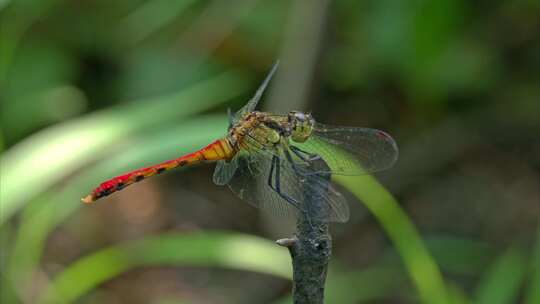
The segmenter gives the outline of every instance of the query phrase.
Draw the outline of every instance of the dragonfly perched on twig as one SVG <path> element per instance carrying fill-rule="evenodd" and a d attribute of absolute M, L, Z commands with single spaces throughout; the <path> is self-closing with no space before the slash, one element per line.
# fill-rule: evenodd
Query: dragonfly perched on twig
<path fill-rule="evenodd" d="M 325 186 L 321 199 L 327 208 L 327 221 L 346 222 L 349 216 L 349 209 L 344 197 L 322 178 L 318 179 L 319 174 L 361 175 L 391 168 L 397 159 L 399 149 L 391 136 L 382 131 L 368 128 L 333 126 L 326 125 L 316 122 L 310 113 L 294 111 L 283 115 L 254 111 L 278 65 L 276 63 L 256 92 L 252 99 L 234 115 L 229 114 L 229 127 L 227 136 L 218 140 L 195 152 L 155 165 L 130 172 L 113 178 L 101 184 L 81 200 L 87 204 L 109 195 L 134 183 L 169 170 L 208 161 L 217 162 L 213 178 L 214 182 L 219 185 L 227 185 L 242 199 L 259 208 L 277 215 L 294 216 L 306 211 L 303 201 L 303 195 L 311 190 L 316 191 Z M 309 164 L 321 159 L 326 163 L 325 172 L 315 172 Z"/>

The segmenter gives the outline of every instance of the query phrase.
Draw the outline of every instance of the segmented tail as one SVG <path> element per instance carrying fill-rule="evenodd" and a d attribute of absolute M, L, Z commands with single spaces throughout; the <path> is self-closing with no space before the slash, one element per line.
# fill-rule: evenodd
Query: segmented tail
<path fill-rule="evenodd" d="M 110 179 L 102 183 L 88 195 L 80 200 L 85 203 L 91 203 L 101 198 L 109 195 L 143 179 L 153 176 L 178 167 L 186 166 L 206 161 L 226 160 L 232 158 L 234 151 L 231 145 L 227 139 L 220 139 L 193 153 L 188 154 L 181 157 L 148 167 L 139 169 Z"/>

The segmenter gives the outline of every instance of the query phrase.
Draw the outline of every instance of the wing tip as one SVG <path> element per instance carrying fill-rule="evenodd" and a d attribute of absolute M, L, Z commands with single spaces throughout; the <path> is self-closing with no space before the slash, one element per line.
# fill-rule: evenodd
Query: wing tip
<path fill-rule="evenodd" d="M 399 149 L 397 143 L 393 137 L 389 134 L 386 132 L 380 130 L 376 130 L 377 134 L 379 137 L 384 139 L 390 146 L 390 148 L 388 152 L 389 153 L 394 154 L 391 156 L 393 156 L 386 169 L 392 168 L 397 162 L 397 161 L 399 157 Z"/>

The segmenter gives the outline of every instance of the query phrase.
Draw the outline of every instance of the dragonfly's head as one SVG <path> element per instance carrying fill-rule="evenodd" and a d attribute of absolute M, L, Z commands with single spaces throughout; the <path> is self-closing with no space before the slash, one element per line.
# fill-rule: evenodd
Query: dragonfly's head
<path fill-rule="evenodd" d="M 314 124 L 314 120 L 311 114 L 302 112 L 295 111 L 291 111 L 288 116 L 288 118 L 291 128 L 291 137 L 293 141 L 302 143 L 308 139 L 312 132 Z"/>

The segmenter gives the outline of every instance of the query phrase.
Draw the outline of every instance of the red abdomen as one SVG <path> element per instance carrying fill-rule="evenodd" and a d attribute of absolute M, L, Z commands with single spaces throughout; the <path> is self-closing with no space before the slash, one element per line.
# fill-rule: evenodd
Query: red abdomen
<path fill-rule="evenodd" d="M 213 161 L 232 158 L 234 151 L 227 139 L 219 139 L 207 146 L 193 153 L 188 154 L 181 157 L 148 167 L 135 170 L 125 174 L 117 176 L 102 183 L 88 195 L 81 200 L 85 203 L 90 203 L 95 201 L 100 198 L 107 196 L 128 186 L 144 179 L 164 172 L 175 168 L 185 166 L 203 161 Z"/>

